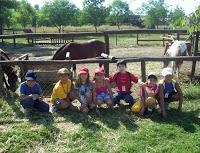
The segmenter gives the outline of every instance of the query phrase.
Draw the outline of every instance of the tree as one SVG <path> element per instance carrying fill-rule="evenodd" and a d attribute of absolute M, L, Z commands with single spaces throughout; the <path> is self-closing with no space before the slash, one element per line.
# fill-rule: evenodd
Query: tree
<path fill-rule="evenodd" d="M 111 5 L 110 8 L 110 13 L 109 20 L 114 23 L 118 26 L 118 29 L 120 29 L 120 23 L 127 22 L 128 20 L 129 15 L 131 14 L 129 9 L 129 5 L 127 3 L 120 0 L 114 0 Z"/>
<path fill-rule="evenodd" d="M 185 23 L 183 21 L 185 17 L 185 13 L 183 9 L 179 7 L 176 7 L 172 12 L 170 12 L 169 17 L 169 21 L 173 26 L 174 27 L 181 26 Z"/>
<path fill-rule="evenodd" d="M 106 21 L 105 20 L 107 14 L 107 10 L 103 5 L 103 4 L 105 0 L 84 0 L 83 5 L 83 9 L 81 17 L 82 21 L 82 23 L 88 23 L 94 25 L 95 29 L 96 33 L 97 31 L 97 26 L 98 26 Z"/>
<path fill-rule="evenodd" d="M 190 33 L 199 31 L 200 29 L 200 4 L 197 9 L 194 13 L 191 13 L 188 19 L 189 31 Z"/>
<path fill-rule="evenodd" d="M 0 0 L 0 35 L 4 34 L 3 33 L 3 27 L 7 24 L 9 25 L 11 14 L 12 16 L 12 12 L 11 10 L 15 8 L 16 8 L 17 4 L 16 0 Z"/>
<path fill-rule="evenodd" d="M 52 0 L 54 1 L 46 2 L 42 9 L 43 12 L 41 13 L 39 18 L 41 19 L 41 17 L 45 17 L 45 21 L 47 24 L 47 19 L 49 20 L 50 24 L 56 26 L 58 29 L 60 33 L 61 31 L 62 26 L 67 25 L 69 25 L 73 21 L 76 16 L 76 14 L 78 10 L 78 8 L 73 4 L 67 0 Z"/>
<path fill-rule="evenodd" d="M 27 25 L 32 25 L 33 18 L 35 15 L 35 11 L 33 7 L 25 0 L 21 0 L 23 1 L 20 1 L 18 6 L 16 10 L 16 12 L 14 12 L 13 19 L 14 20 L 15 20 L 19 23 L 20 23 L 23 28 L 26 28 Z"/>
<path fill-rule="evenodd" d="M 140 7 L 140 11 L 144 14 L 146 14 L 146 16 L 144 20 L 145 25 L 149 28 L 153 28 L 157 27 L 157 29 L 159 25 L 162 25 L 166 23 L 168 14 L 168 10 L 166 4 L 165 6 L 164 0 L 150 0 L 146 3 L 143 3 L 141 9 Z"/>

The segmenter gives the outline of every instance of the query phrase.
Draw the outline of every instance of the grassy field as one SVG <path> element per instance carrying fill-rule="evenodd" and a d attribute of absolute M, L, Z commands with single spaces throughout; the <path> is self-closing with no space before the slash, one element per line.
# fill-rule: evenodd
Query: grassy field
<path fill-rule="evenodd" d="M 87 115 L 79 112 L 66 111 L 62 111 L 54 115 L 46 114 L 35 112 L 31 119 L 26 119 L 23 114 L 23 110 L 19 104 L 18 99 L 14 98 L 4 100 L 0 98 L 0 153 L 6 152 L 13 153 L 22 152 L 40 153 L 57 152 L 61 153 L 68 152 L 116 152 L 120 153 L 123 152 L 134 152 L 138 153 L 149 152 L 162 152 L 189 153 L 199 152 L 200 148 L 200 98 L 199 94 L 200 86 L 191 86 L 187 86 L 183 91 L 185 98 L 183 112 L 180 114 L 176 112 L 177 104 L 170 104 L 171 108 L 168 113 L 168 117 L 165 121 L 156 111 L 150 118 L 144 118 L 130 112 L 128 108 L 124 109 L 120 109 L 117 107 L 112 111 L 106 108 L 102 108 L 100 116 L 97 116 L 92 112 Z"/>

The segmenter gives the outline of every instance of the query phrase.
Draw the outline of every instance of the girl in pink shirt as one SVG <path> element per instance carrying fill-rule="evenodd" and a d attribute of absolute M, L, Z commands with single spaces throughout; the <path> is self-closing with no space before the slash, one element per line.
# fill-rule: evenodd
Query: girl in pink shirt
<path fill-rule="evenodd" d="M 95 103 L 99 106 L 104 102 L 110 107 L 113 108 L 113 103 L 112 99 L 113 99 L 111 87 L 108 79 L 106 78 L 105 77 L 105 72 L 103 68 L 99 68 L 95 69 L 95 71 L 93 85 L 93 99 Z"/>

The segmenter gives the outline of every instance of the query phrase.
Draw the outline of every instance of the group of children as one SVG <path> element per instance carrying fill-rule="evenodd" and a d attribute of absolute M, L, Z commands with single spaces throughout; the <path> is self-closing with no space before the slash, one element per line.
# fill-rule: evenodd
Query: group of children
<path fill-rule="evenodd" d="M 178 111 L 182 111 L 183 96 L 179 85 L 174 79 L 173 81 L 172 68 L 164 68 L 162 72 L 163 79 L 158 83 L 157 77 L 155 73 L 150 73 L 147 78 L 147 81 L 144 83 L 135 75 L 131 73 L 126 70 L 127 66 L 125 60 L 121 60 L 117 62 L 117 70 L 118 72 L 112 75 L 108 78 L 105 77 L 105 73 L 104 68 L 100 68 L 95 69 L 93 76 L 93 80 L 90 80 L 90 75 L 89 71 L 87 67 L 83 67 L 79 70 L 77 79 L 74 85 L 70 79 L 70 72 L 67 68 L 62 68 L 57 71 L 59 80 L 54 86 L 50 101 L 50 105 L 44 102 L 42 96 L 41 87 L 36 81 L 36 76 L 35 72 L 27 72 L 25 77 L 26 81 L 21 83 L 19 92 L 20 98 L 20 102 L 26 112 L 26 114 L 30 114 L 33 108 L 35 108 L 43 112 L 49 112 L 49 111 L 53 113 L 60 109 L 67 109 L 78 110 L 80 109 L 71 103 L 77 98 L 81 104 L 80 111 L 87 113 L 91 109 L 95 110 L 96 113 L 99 113 L 99 107 L 105 102 L 112 110 L 115 105 L 123 105 L 119 102 L 122 100 L 129 104 L 132 111 L 140 113 L 142 115 L 147 113 L 151 113 L 158 103 L 160 108 L 158 110 L 162 113 L 163 117 L 166 117 L 166 109 L 168 109 L 168 104 L 173 101 L 179 101 Z M 131 94 L 132 82 L 140 84 L 140 101 L 135 102 Z M 117 88 L 114 94 L 111 87 L 111 83 L 115 83 Z"/>

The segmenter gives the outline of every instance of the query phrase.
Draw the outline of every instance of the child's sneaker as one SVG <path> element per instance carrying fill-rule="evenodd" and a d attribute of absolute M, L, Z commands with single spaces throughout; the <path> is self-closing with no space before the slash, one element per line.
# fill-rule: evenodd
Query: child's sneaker
<path fill-rule="evenodd" d="M 51 107 L 50 108 L 49 112 L 53 114 L 57 111 L 57 109 L 56 105 L 54 105 Z"/>

